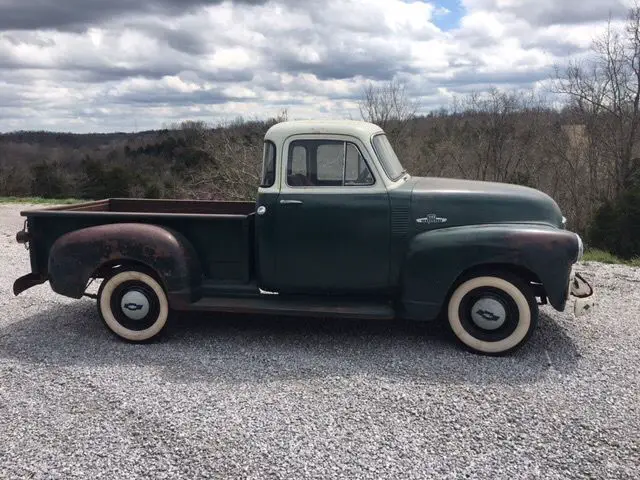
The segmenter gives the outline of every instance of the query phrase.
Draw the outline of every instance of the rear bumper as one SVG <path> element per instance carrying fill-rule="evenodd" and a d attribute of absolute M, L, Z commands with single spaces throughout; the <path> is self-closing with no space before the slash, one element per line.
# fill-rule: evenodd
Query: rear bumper
<path fill-rule="evenodd" d="M 28 289 L 32 287 L 43 283 L 47 281 L 48 277 L 40 274 L 30 273 L 19 278 L 14 282 L 13 287 L 13 292 L 16 296 Z"/>
<path fill-rule="evenodd" d="M 574 316 L 580 316 L 590 312 L 594 308 L 595 302 L 594 289 L 580 274 L 572 270 L 568 291 L 569 295 L 575 297 L 574 308 Z"/>

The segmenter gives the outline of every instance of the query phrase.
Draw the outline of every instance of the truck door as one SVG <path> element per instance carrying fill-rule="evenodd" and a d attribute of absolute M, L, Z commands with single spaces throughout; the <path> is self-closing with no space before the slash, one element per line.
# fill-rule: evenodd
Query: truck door
<path fill-rule="evenodd" d="M 372 292 L 388 288 L 389 278 L 390 225 L 390 210 L 387 190 L 365 147 L 355 138 L 336 135 L 328 136 L 293 136 L 286 141 L 282 152 L 280 193 L 272 207 L 276 209 L 274 238 L 276 255 L 274 268 L 276 289 L 281 292 L 302 293 L 324 293 Z"/>

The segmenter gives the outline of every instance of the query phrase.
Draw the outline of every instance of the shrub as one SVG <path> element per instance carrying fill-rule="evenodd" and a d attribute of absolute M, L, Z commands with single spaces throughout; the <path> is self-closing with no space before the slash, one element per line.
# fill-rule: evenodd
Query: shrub
<path fill-rule="evenodd" d="M 131 183 L 131 177 L 124 168 L 120 166 L 106 167 L 101 163 L 90 159 L 85 159 L 82 164 L 85 180 L 81 186 L 80 192 L 81 198 L 92 199 L 96 199 L 112 197 L 128 197 Z"/>
<path fill-rule="evenodd" d="M 31 191 L 35 196 L 50 198 L 64 198 L 69 196 L 69 183 L 62 170 L 58 165 L 41 162 L 31 167 L 32 180 Z"/>
<path fill-rule="evenodd" d="M 598 209 L 589 229 L 588 238 L 590 246 L 608 251 L 624 259 L 629 259 L 640 256 L 640 185 L 636 185 L 625 192 L 615 202 L 608 202 Z"/>

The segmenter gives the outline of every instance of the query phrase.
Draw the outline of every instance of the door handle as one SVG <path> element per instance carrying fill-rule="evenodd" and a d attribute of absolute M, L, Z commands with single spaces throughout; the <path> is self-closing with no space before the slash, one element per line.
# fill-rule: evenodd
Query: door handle
<path fill-rule="evenodd" d="M 299 200 L 287 200 L 281 199 L 280 202 L 280 204 L 284 205 L 293 204 L 302 204 L 303 202 Z"/>

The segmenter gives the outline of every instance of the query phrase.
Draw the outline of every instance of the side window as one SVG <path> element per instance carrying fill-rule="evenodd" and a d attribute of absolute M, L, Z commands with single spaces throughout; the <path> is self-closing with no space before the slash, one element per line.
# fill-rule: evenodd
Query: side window
<path fill-rule="evenodd" d="M 309 155 L 307 146 L 305 142 L 292 142 L 289 149 L 287 168 L 287 184 L 291 186 L 307 186 L 312 185 L 309 170 Z"/>
<path fill-rule="evenodd" d="M 308 176 L 307 155 L 307 150 L 304 146 L 300 145 L 295 145 L 292 150 L 291 155 L 291 160 L 290 173 L 294 175 L 299 174 L 304 176 Z"/>
<path fill-rule="evenodd" d="M 347 143 L 346 150 L 346 159 L 344 183 L 346 186 L 353 185 L 372 185 L 374 182 L 374 178 L 369 168 L 359 150 L 353 143 Z"/>
<path fill-rule="evenodd" d="M 297 140 L 292 142 L 289 147 L 287 166 L 287 185 L 294 187 L 308 186 L 325 187 L 356 186 L 374 185 L 375 181 L 370 169 L 360 151 L 355 144 L 349 142 L 330 140 Z"/>
<path fill-rule="evenodd" d="M 318 145 L 317 150 L 317 177 L 319 185 L 334 186 L 342 186 L 344 163 L 344 142 L 336 142 L 334 143 L 326 143 Z"/>
<path fill-rule="evenodd" d="M 271 187 L 275 183 L 276 161 L 276 151 L 275 146 L 272 142 L 268 141 L 264 143 L 263 162 L 260 186 L 266 188 Z"/>

